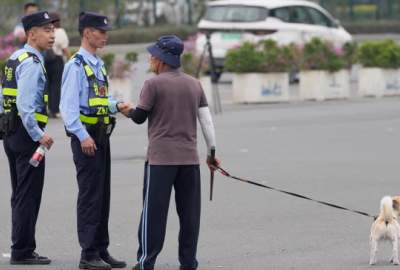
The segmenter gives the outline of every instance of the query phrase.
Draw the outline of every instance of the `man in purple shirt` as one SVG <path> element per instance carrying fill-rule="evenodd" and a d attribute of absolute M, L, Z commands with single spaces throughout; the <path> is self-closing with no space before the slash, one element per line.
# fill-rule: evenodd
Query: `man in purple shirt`
<path fill-rule="evenodd" d="M 153 45 L 147 48 L 151 55 L 150 66 L 156 76 L 146 81 L 141 92 L 139 104 L 135 109 L 125 109 L 121 111 L 135 122 L 141 125 L 148 117 L 148 132 L 149 142 L 147 160 L 145 165 L 143 197 L 144 203 L 138 235 L 139 241 L 139 247 L 137 255 L 138 264 L 132 269 L 137 270 L 153 270 L 157 255 L 161 252 L 165 235 L 170 197 L 172 189 L 174 187 L 176 206 L 180 222 L 179 245 L 179 261 L 181 265 L 180 270 L 193 270 L 197 268 L 198 264 L 196 256 L 200 223 L 201 193 L 199 162 L 197 150 L 197 119 L 199 119 L 207 145 L 209 155 L 215 147 L 215 135 L 214 128 L 206 98 L 199 81 L 192 77 L 180 71 L 180 57 L 183 51 L 183 42 L 175 36 L 163 36 Z M 214 164 L 220 164 L 217 160 Z M 208 161 L 210 167 L 212 162 Z"/>

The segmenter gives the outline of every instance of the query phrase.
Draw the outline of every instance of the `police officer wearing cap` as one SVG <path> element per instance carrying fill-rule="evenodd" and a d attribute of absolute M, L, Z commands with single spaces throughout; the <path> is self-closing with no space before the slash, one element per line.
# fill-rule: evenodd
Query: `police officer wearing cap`
<path fill-rule="evenodd" d="M 109 138 L 115 124 L 115 118 L 111 116 L 129 104 L 115 101 L 108 93 L 108 81 L 104 63 L 96 54 L 98 48 L 102 48 L 106 45 L 107 37 L 107 31 L 111 29 L 107 17 L 96 13 L 82 12 L 79 18 L 79 32 L 81 36 L 81 46 L 79 50 L 66 65 L 63 74 L 61 91 L 60 110 L 67 133 L 71 138 L 71 145 L 73 157 L 77 172 L 77 180 L 79 189 L 77 206 L 78 236 L 82 250 L 79 269 L 101 269 L 122 268 L 126 267 L 126 263 L 115 259 L 108 253 L 109 239 L 108 226 L 110 206 L 110 145 Z"/>
<path fill-rule="evenodd" d="M 3 112 L 0 116 L 0 131 L 3 135 L 5 152 L 8 158 L 11 177 L 12 195 L 11 199 L 12 215 L 12 242 L 10 263 L 14 265 L 44 265 L 52 262 L 47 257 L 39 256 L 36 252 L 35 229 L 39 211 L 44 183 L 45 161 L 43 160 L 38 167 L 31 166 L 29 162 L 36 149 L 42 144 L 49 150 L 54 141 L 44 130 L 48 120 L 46 108 L 47 102 L 47 81 L 46 72 L 44 68 L 42 52 L 51 48 L 54 42 L 54 25 L 55 19 L 50 18 L 48 12 L 43 11 L 22 17 L 22 23 L 27 35 L 27 44 L 21 49 L 12 54 L 6 64 L 3 75 L 1 96 L 3 100 L 2 108 Z"/>
<path fill-rule="evenodd" d="M 153 270 L 158 255 L 161 251 L 164 242 L 171 191 L 175 189 L 175 201 L 180 223 L 179 242 L 179 254 L 180 270 L 193 270 L 198 268 L 198 262 L 196 256 L 200 225 L 201 191 L 199 161 L 197 149 L 197 118 L 199 121 L 207 144 L 209 155 L 215 148 L 215 131 L 207 101 L 199 81 L 179 70 L 181 63 L 180 58 L 184 48 L 183 43 L 177 36 L 162 36 L 155 44 L 147 48 L 150 54 L 150 69 L 157 75 L 146 81 L 141 91 L 139 103 L 135 109 L 123 108 L 122 112 L 139 125 L 148 119 L 148 129 L 149 145 L 145 167 L 143 197 L 144 204 L 139 229 L 139 248 L 137 254 L 137 264 L 132 270 Z M 212 170 L 212 165 L 219 164 L 218 159 L 213 162 L 209 158 L 208 162 Z"/>

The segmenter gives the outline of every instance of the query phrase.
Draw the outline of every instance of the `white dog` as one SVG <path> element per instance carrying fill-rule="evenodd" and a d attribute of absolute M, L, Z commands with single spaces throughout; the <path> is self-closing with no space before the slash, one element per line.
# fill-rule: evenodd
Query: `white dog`
<path fill-rule="evenodd" d="M 380 211 L 379 215 L 372 225 L 371 229 L 370 240 L 370 265 L 374 265 L 376 262 L 376 255 L 378 247 L 378 242 L 382 240 L 386 240 L 391 241 L 392 245 L 392 252 L 391 263 L 397 265 L 399 264 L 398 245 L 398 238 L 400 235 L 400 228 L 399 224 L 397 220 L 399 216 L 400 206 L 400 196 L 394 197 L 386 196 L 381 200 Z"/>

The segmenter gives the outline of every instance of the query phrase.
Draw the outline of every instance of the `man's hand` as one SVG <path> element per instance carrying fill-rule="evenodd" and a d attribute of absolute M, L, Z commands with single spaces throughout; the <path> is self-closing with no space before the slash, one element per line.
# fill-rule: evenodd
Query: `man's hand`
<path fill-rule="evenodd" d="M 118 103 L 118 105 L 117 105 L 120 112 L 127 117 L 128 117 L 129 113 L 129 112 L 133 107 L 133 105 L 131 103 L 127 102 L 120 102 L 122 103 Z"/>
<path fill-rule="evenodd" d="M 48 149 L 50 149 L 54 142 L 52 138 L 47 134 L 45 133 L 39 142 L 40 144 L 45 146 Z"/>
<path fill-rule="evenodd" d="M 95 152 L 97 149 L 95 142 L 90 136 L 89 138 L 88 138 L 81 142 L 81 146 L 82 150 L 83 153 L 90 156 L 94 156 Z"/>
<path fill-rule="evenodd" d="M 211 171 L 215 171 L 217 168 L 218 167 L 219 167 L 221 163 L 219 159 L 218 158 L 214 158 L 214 161 L 209 155 L 207 159 L 207 164 L 209 168 Z"/>

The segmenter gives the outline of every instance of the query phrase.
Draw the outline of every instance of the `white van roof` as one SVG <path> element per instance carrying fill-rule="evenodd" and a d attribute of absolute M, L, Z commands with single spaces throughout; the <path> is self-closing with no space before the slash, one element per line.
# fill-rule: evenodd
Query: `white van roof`
<path fill-rule="evenodd" d="M 216 1 L 208 2 L 207 6 L 229 5 L 238 5 L 255 6 L 264 7 L 268 9 L 270 9 L 288 6 L 296 6 L 294 5 L 308 6 L 316 8 L 321 8 L 319 5 L 309 1 L 299 0 L 220 0 Z"/>

